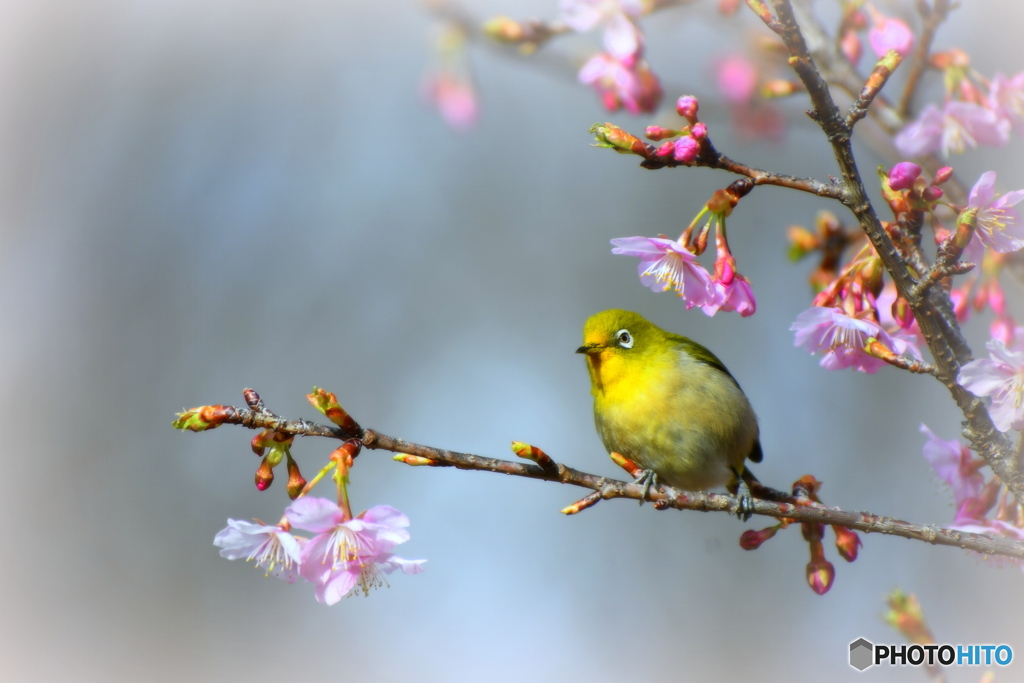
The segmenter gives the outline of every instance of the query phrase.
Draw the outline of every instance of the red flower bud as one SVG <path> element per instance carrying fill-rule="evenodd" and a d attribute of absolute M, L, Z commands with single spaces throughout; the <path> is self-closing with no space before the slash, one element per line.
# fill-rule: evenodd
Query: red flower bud
<path fill-rule="evenodd" d="M 287 459 L 288 481 L 286 485 L 286 490 L 290 499 L 295 500 L 306 485 L 307 481 L 302 476 L 298 466 L 294 459 L 289 455 Z"/>
<path fill-rule="evenodd" d="M 746 550 L 754 550 L 758 548 L 766 541 L 774 536 L 781 527 L 781 525 L 777 525 L 759 530 L 748 530 L 743 533 L 739 540 L 740 547 Z"/>
<path fill-rule="evenodd" d="M 839 553 L 848 563 L 857 560 L 858 548 L 863 545 L 857 533 L 845 527 L 837 526 L 832 526 L 836 536 L 836 546 Z"/>
<path fill-rule="evenodd" d="M 274 477 L 273 469 L 266 456 L 261 463 L 255 474 L 255 482 L 256 488 L 260 491 L 264 491 L 269 488 L 273 481 Z"/>

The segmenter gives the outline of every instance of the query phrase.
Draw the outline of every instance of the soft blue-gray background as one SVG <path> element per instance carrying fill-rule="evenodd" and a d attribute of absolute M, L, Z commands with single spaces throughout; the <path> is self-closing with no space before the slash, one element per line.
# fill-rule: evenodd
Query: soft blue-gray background
<path fill-rule="evenodd" d="M 589 147 L 588 125 L 607 118 L 636 129 L 673 116 L 606 115 L 571 75 L 477 52 L 484 121 L 468 136 L 449 132 L 417 98 L 437 24 L 414 2 L 211 0 L 3 1 L 0 5 L 0 300 L 2 308 L 3 520 L 0 676 L 9 681 L 260 681 L 301 679 L 386 681 L 741 680 L 859 680 L 845 662 L 851 639 L 899 640 L 880 620 L 885 593 L 898 585 L 919 595 L 940 642 L 1011 643 L 1024 657 L 1024 579 L 1017 569 L 991 569 L 964 552 L 872 536 L 853 566 L 838 560 L 835 588 L 818 598 L 805 585 L 806 546 L 793 529 L 751 554 L 736 546 L 743 525 L 725 515 L 665 512 L 613 500 L 571 519 L 557 513 L 583 491 L 489 474 L 399 466 L 384 453 L 366 452 L 352 475 L 356 506 L 390 503 L 411 515 L 413 537 L 401 554 L 429 558 L 426 574 L 394 577 L 391 588 L 329 608 L 314 602 L 309 585 L 290 586 L 220 557 L 210 542 L 227 517 L 276 519 L 285 503 L 282 481 L 262 496 L 253 489 L 249 432 L 231 427 L 200 435 L 174 433 L 174 412 L 201 403 L 240 403 L 242 387 L 253 386 L 281 414 L 314 417 L 303 396 L 314 384 L 329 387 L 364 424 L 421 443 L 510 458 L 509 440 L 531 441 L 569 465 L 617 476 L 593 431 L 584 362 L 573 354 L 584 318 L 606 307 L 627 307 L 713 347 L 742 382 L 761 418 L 766 458 L 757 475 L 778 487 L 812 471 L 827 503 L 942 524 L 952 517 L 950 499 L 920 457 L 922 420 L 948 439 L 958 434 L 958 416 L 937 382 L 887 369 L 876 376 L 826 372 L 792 342 L 789 323 L 809 303 L 805 266 L 785 260 L 785 227 L 811 223 L 824 201 L 766 188 L 750 195 L 730 221 L 735 253 L 760 298 L 756 317 L 706 316 L 639 287 L 633 260 L 609 255 L 610 237 L 677 232 L 728 175 L 698 170 L 643 172 L 631 159 Z M 683 92 L 712 93 L 708 61 L 727 52 L 722 31 L 731 26 L 705 5 L 649 22 L 649 53 L 672 98 Z M 972 49 L 980 72 L 1024 69 L 1017 3 L 1007 0 L 959 11 L 938 42 Z M 740 146 L 714 109 L 705 109 L 720 148 L 755 165 L 823 178 L 835 169 L 820 135 L 793 129 L 785 145 Z M 977 153 L 955 160 L 967 179 L 996 167 L 1002 191 L 1024 186 L 1019 135 L 1000 157 Z M 554 16 L 554 2 L 488 2 L 469 5 L 478 15 Z M 331 445 L 304 440 L 294 450 L 308 472 L 315 472 Z M 581 59 L 592 44 L 578 39 L 559 49 Z M 871 680 L 901 680 L 921 673 L 872 671 Z M 865 172 L 884 160 L 862 149 Z M 748 20 L 743 36 L 766 35 Z M 796 100 L 789 119 L 805 124 Z M 977 681 L 977 670 L 952 679 Z"/>

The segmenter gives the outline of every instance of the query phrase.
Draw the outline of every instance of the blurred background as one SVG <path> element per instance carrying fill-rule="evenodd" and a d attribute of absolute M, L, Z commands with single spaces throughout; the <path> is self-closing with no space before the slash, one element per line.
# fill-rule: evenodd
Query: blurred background
<path fill-rule="evenodd" d="M 635 259 L 610 256 L 609 238 L 679 232 L 728 175 L 704 170 L 643 171 L 633 159 L 590 147 L 589 125 L 608 119 L 632 129 L 676 121 L 670 105 L 680 93 L 714 96 L 713 61 L 729 53 L 735 24 L 704 3 L 645 21 L 650 62 L 663 78 L 667 103 L 655 116 L 608 115 L 572 71 L 599 43 L 596 34 L 555 45 L 553 61 L 528 61 L 487 49 L 473 51 L 483 116 L 474 131 L 453 133 L 422 100 L 423 79 L 432 69 L 440 23 L 415 2 L 208 0 L 3 1 L 0 36 L 0 288 L 4 438 L 0 509 L 11 533 L 0 572 L 0 678 L 11 681 L 268 681 L 304 677 L 394 681 L 853 680 L 846 653 L 850 641 L 902 642 L 882 620 L 885 595 L 896 586 L 917 594 L 940 643 L 1008 643 L 1024 655 L 1024 579 L 1017 568 L 994 569 L 968 553 L 894 538 L 868 536 L 856 564 L 837 563 L 835 587 L 821 598 L 805 585 L 806 545 L 794 528 L 751 553 L 737 547 L 744 526 L 729 515 L 667 512 L 611 500 L 570 519 L 557 512 L 586 491 L 492 474 L 400 466 L 385 452 L 364 452 L 352 475 L 353 505 L 392 504 L 410 515 L 412 539 L 399 554 L 429 560 L 425 574 L 392 576 L 391 587 L 328 608 L 314 601 L 312 586 L 265 579 L 261 570 L 220 558 L 211 541 L 228 517 L 276 520 L 287 503 L 282 480 L 262 495 L 254 489 L 250 431 L 230 426 L 200 435 L 172 431 L 174 413 L 192 405 L 241 402 L 242 387 L 256 388 L 274 412 L 318 418 L 303 397 L 315 385 L 327 387 L 362 424 L 419 443 L 511 459 L 510 440 L 533 442 L 567 465 L 621 478 L 594 432 L 585 362 L 574 354 L 587 316 L 610 307 L 629 308 L 711 347 L 739 379 L 759 414 L 766 457 L 756 475 L 779 488 L 813 472 L 826 503 L 940 525 L 952 520 L 952 500 L 921 457 L 921 421 L 948 440 L 959 435 L 959 414 L 938 382 L 886 368 L 876 376 L 825 370 L 793 341 L 788 326 L 809 305 L 808 264 L 786 259 L 786 226 L 811 224 L 826 202 L 769 187 L 752 192 L 729 221 L 734 253 L 758 294 L 758 315 L 708 317 L 638 285 Z M 967 49 L 982 74 L 1024 70 L 1018 2 L 993 1 L 957 11 L 937 43 Z M 826 178 L 836 166 L 796 100 L 784 107 L 791 126 L 782 142 L 746 144 L 724 124 L 711 126 L 718 147 L 735 158 L 780 172 Z M 1002 192 L 1024 187 L 1019 136 L 1007 150 L 970 153 L 954 161 L 967 183 L 995 168 Z M 475 16 L 555 17 L 554 1 L 466 3 Z M 293 448 L 308 477 L 324 463 L 332 444 L 306 439 Z M 924 679 L 924 672 L 871 670 L 872 681 Z M 892 162 L 863 148 L 861 169 Z M 988 331 L 981 319 L 969 328 L 979 351 Z M 1009 285 L 1010 305 L 1020 312 L 1020 285 Z M 974 671 L 952 671 L 951 681 L 977 681 Z M 744 38 L 765 32 L 744 16 Z M 1017 662 L 996 680 L 1020 680 Z M 925 93 L 939 100 L 941 85 L 933 78 Z M 707 106 L 702 119 L 726 120 Z"/>

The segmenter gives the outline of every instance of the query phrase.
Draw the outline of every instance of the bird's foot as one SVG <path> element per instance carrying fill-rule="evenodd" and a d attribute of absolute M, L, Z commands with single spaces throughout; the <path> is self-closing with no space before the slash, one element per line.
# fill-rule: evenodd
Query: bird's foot
<path fill-rule="evenodd" d="M 735 512 L 737 517 L 743 522 L 747 522 L 753 514 L 753 499 L 747 482 L 740 478 L 736 495 L 738 502 Z"/>
<path fill-rule="evenodd" d="M 652 486 L 658 486 L 657 475 L 653 470 L 648 469 L 644 469 L 634 478 L 634 483 L 642 485 L 643 489 L 639 504 L 642 506 L 649 498 L 649 493 Z"/>

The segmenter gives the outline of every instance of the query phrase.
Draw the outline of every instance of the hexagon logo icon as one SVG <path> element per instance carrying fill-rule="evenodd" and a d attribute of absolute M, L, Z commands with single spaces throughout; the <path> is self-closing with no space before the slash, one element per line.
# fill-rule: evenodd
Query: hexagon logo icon
<path fill-rule="evenodd" d="M 859 671 L 863 671 L 873 665 L 873 644 L 864 638 L 860 638 L 850 644 L 849 662 L 851 666 Z"/>

